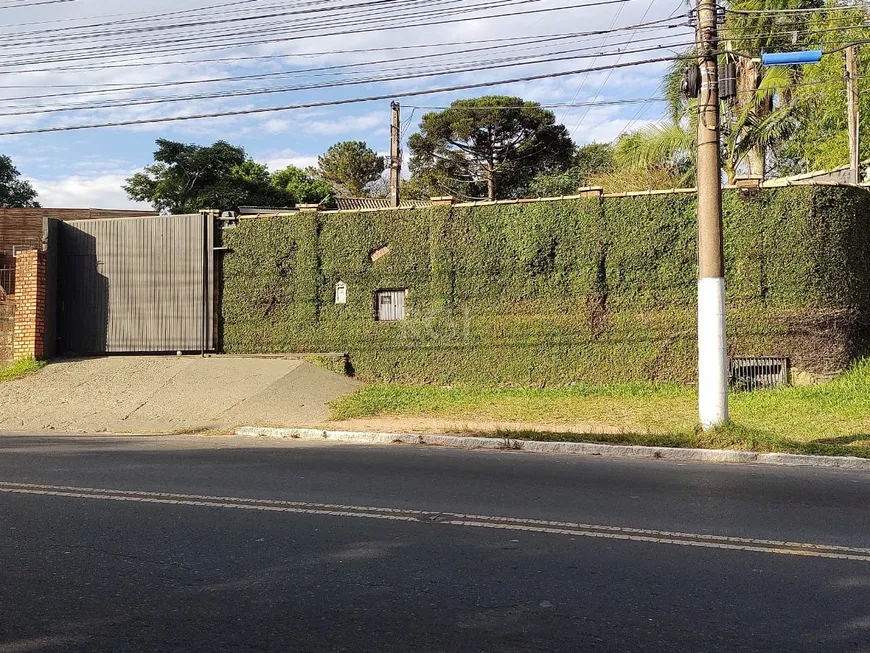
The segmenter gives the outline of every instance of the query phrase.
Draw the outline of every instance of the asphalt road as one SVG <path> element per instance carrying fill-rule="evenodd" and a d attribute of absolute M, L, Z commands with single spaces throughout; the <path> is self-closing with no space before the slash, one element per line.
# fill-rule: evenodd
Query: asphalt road
<path fill-rule="evenodd" d="M 856 472 L 697 464 L 421 448 L 306 444 L 234 438 L 125 438 L 2 436 L 0 450 L 0 652 L 61 651 L 414 651 L 683 651 L 870 652 L 870 475 Z"/>

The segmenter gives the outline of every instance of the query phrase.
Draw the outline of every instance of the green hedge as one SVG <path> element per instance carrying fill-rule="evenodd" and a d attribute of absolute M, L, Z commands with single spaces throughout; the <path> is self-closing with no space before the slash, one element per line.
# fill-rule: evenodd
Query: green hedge
<path fill-rule="evenodd" d="M 392 211 L 309 213 L 241 220 L 236 228 L 225 231 L 222 304 L 223 347 L 228 353 L 346 351 L 360 378 L 408 382 L 543 385 L 646 379 L 690 382 L 695 368 L 696 227 L 694 194 L 676 194 Z M 749 199 L 728 191 L 724 202 L 730 350 L 733 355 L 790 355 L 798 368 L 815 373 L 835 372 L 864 350 L 870 295 L 870 192 L 842 187 L 796 187 L 765 191 Z M 381 288 L 408 288 L 408 319 L 394 324 L 374 321 L 374 293 Z M 348 304 L 334 304 L 334 287 L 339 280 L 348 284 Z M 391 253 L 372 263 L 370 253 L 387 245 Z"/>

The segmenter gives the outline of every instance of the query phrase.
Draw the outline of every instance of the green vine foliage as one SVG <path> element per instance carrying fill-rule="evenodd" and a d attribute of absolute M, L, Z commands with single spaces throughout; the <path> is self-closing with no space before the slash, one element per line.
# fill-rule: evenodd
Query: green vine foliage
<path fill-rule="evenodd" d="M 227 353 L 347 352 L 356 374 L 363 379 L 422 383 L 538 386 L 640 380 L 692 382 L 696 363 L 696 200 L 692 193 L 383 211 L 308 213 L 247 219 L 226 233 L 222 291 L 222 344 Z M 866 351 L 870 288 L 870 192 L 842 187 L 794 187 L 763 191 L 747 199 L 730 190 L 724 194 L 724 218 L 730 354 L 791 356 L 796 369 L 824 375 L 840 369 Z M 400 322 L 376 322 L 374 297 L 377 290 L 407 288 L 407 319 Z M 335 304 L 336 283 L 348 285 L 347 304 Z M 386 246 L 390 252 L 374 261 L 371 254 Z"/>

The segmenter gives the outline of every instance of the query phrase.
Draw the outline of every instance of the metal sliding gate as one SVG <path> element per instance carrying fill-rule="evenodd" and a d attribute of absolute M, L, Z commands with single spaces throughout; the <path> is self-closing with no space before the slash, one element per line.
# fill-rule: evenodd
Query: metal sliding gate
<path fill-rule="evenodd" d="M 76 221 L 61 223 L 58 236 L 58 348 L 61 353 L 75 354 L 194 351 L 214 350 L 214 218 L 197 214 L 132 218 Z"/>

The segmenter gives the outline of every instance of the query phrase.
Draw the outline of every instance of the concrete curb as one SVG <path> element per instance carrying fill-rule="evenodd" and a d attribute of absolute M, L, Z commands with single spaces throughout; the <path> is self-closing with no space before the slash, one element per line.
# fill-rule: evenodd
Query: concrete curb
<path fill-rule="evenodd" d="M 237 436 L 268 437 L 289 439 L 348 442 L 371 444 L 407 444 L 444 446 L 469 449 L 518 450 L 537 453 L 590 455 L 619 458 L 654 459 L 719 463 L 749 463 L 782 466 L 796 466 L 858 470 L 870 470 L 870 459 L 853 457 L 816 456 L 775 453 L 759 453 L 744 451 L 615 445 L 567 442 L 544 442 L 498 438 L 419 434 L 363 432 L 298 428 L 239 427 L 234 431 Z"/>

